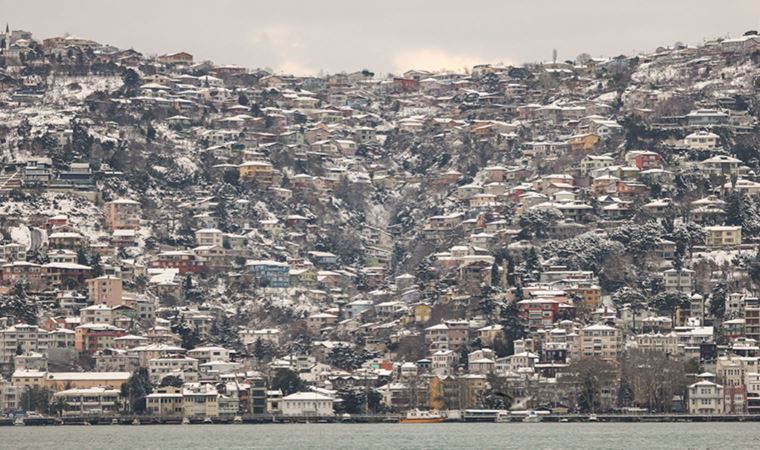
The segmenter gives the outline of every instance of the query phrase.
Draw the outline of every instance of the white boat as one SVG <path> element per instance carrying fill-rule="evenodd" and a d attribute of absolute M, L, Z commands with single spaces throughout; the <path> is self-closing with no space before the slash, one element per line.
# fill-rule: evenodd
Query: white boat
<path fill-rule="evenodd" d="M 438 413 L 439 412 L 413 409 L 408 411 L 406 417 L 400 420 L 400 423 L 438 423 L 442 422 L 446 419 Z"/>
<path fill-rule="evenodd" d="M 187 425 L 191 424 L 191 423 L 189 419 L 190 418 L 184 417 L 182 420 L 181 424 L 183 425 Z"/>
<path fill-rule="evenodd" d="M 235 416 L 233 419 L 233 423 L 239 424 L 243 423 L 243 420 L 241 416 Z"/>
<path fill-rule="evenodd" d="M 23 417 L 17 417 L 14 422 L 14 426 L 23 426 L 25 425 Z"/>
<path fill-rule="evenodd" d="M 542 417 L 535 412 L 537 411 L 530 411 L 522 420 L 523 423 L 538 423 L 542 421 Z"/>
<path fill-rule="evenodd" d="M 132 422 L 132 425 L 141 425 L 141 423 L 139 419 L 135 418 Z"/>
<path fill-rule="evenodd" d="M 496 416 L 495 421 L 495 423 L 507 423 L 511 422 L 511 417 L 508 411 L 499 411 Z"/>
<path fill-rule="evenodd" d="M 592 414 L 589 415 L 587 420 L 589 421 L 587 422 L 598 422 L 599 420 L 597 416 L 597 415 L 592 413 Z"/>

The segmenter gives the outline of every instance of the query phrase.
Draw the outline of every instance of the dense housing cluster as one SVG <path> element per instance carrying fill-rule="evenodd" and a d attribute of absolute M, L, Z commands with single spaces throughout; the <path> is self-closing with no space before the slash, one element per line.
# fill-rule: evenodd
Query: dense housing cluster
<path fill-rule="evenodd" d="M 290 416 L 401 412 L 411 409 L 548 409 L 559 413 L 637 410 L 699 414 L 760 413 L 760 299 L 760 220 L 759 37 L 755 32 L 693 46 L 678 44 L 643 54 L 602 59 L 589 56 L 516 66 L 478 65 L 464 73 L 414 70 L 381 76 L 368 70 L 315 76 L 295 76 L 195 60 L 188 52 L 153 57 L 72 36 L 36 40 L 30 32 L 6 29 L 0 36 L 0 370 L 0 412 L 37 411 L 64 416 L 138 414 L 170 418 L 211 418 L 269 414 Z"/>

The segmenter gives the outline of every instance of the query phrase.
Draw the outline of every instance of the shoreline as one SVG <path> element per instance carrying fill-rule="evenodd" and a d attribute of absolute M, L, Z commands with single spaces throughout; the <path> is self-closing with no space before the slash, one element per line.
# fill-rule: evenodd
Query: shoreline
<path fill-rule="evenodd" d="M 336 416 L 288 417 L 280 416 L 258 417 L 243 417 L 238 420 L 231 418 L 218 418 L 212 419 L 196 418 L 183 422 L 182 418 L 132 417 L 105 417 L 23 418 L 23 424 L 16 423 L 14 419 L 0 419 L 0 427 L 11 426 L 78 426 L 97 425 L 102 426 L 111 425 L 132 426 L 155 425 L 251 425 L 274 424 L 280 425 L 295 424 L 400 424 L 401 416 L 364 416 L 345 418 Z M 660 423 L 725 422 L 760 422 L 760 415 L 597 415 L 595 420 L 589 420 L 589 415 L 551 415 L 543 417 L 540 423 Z M 446 424 L 469 423 L 497 423 L 493 420 L 485 419 L 476 420 L 457 419 L 440 422 Z M 499 424 L 513 425 L 523 423 L 521 417 L 513 417 L 507 422 L 500 422 Z M 434 424 L 417 424 L 421 425 L 436 425 Z"/>

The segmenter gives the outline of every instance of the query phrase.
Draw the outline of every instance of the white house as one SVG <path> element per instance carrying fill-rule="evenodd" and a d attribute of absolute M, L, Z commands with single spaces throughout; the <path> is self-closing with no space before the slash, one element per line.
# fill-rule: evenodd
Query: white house
<path fill-rule="evenodd" d="M 313 392 L 299 392 L 283 397 L 282 402 L 282 413 L 286 416 L 330 416 L 334 415 L 333 407 L 334 399 L 324 395 Z"/>
<path fill-rule="evenodd" d="M 699 374 L 700 381 L 693 384 L 688 387 L 689 393 L 689 414 L 723 414 L 725 410 L 724 405 L 724 387 L 709 380 L 714 379 L 715 375 L 708 373 Z"/>
<path fill-rule="evenodd" d="M 684 140 L 685 146 L 691 149 L 700 150 L 707 150 L 714 149 L 718 146 L 719 140 L 719 135 L 705 131 L 697 131 L 686 136 Z"/>

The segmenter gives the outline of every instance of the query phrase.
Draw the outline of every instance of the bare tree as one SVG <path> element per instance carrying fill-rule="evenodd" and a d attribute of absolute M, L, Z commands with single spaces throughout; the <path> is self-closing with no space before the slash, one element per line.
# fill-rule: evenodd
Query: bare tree
<path fill-rule="evenodd" d="M 682 395 L 686 388 L 686 378 L 683 363 L 662 352 L 648 352 L 640 350 L 629 350 L 624 354 L 621 365 L 622 375 L 622 386 L 624 400 L 631 400 L 633 405 L 646 408 L 654 412 L 670 412 L 674 395 Z"/>

